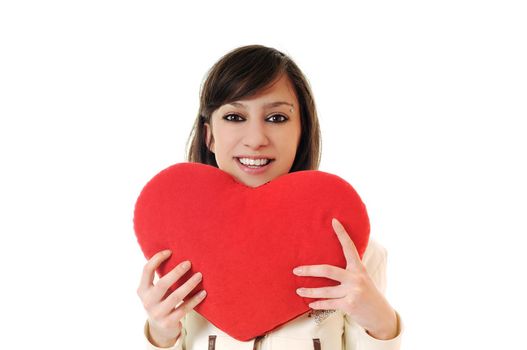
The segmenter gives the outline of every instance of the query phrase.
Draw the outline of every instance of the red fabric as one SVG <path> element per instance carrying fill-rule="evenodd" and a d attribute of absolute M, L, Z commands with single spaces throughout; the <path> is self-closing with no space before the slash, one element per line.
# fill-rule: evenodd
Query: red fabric
<path fill-rule="evenodd" d="M 234 338 L 245 341 L 267 332 L 309 310 L 308 303 L 315 300 L 296 295 L 296 288 L 337 285 L 338 282 L 323 278 L 294 276 L 292 269 L 301 265 L 328 264 L 345 267 L 345 261 L 341 246 L 331 225 L 332 217 L 337 218 L 347 230 L 362 258 L 369 236 L 369 222 L 365 206 L 352 186 L 338 176 L 319 171 L 302 171 L 284 175 L 256 188 L 249 187 L 238 182 L 229 174 L 211 166 L 195 163 L 180 163 L 163 170 L 147 183 L 136 202 L 134 217 L 134 227 L 138 241 L 147 259 L 163 249 L 172 249 L 172 255 L 157 271 L 161 277 L 185 259 L 192 261 L 192 270 L 182 278 L 182 283 L 195 272 L 203 272 L 203 281 L 192 294 L 202 289 L 207 290 L 207 298 L 194 309 L 216 326 Z M 170 292 L 179 286 L 180 282 L 171 287 Z"/>

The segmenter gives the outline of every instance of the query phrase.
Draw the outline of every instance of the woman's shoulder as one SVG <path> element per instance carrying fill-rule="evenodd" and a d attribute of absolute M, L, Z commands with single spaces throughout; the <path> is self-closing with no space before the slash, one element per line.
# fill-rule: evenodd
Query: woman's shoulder
<path fill-rule="evenodd" d="M 370 238 L 366 249 L 363 255 L 362 260 L 363 264 L 369 272 L 373 272 L 381 266 L 386 264 L 387 256 L 387 251 L 385 247 L 375 240 Z"/>
<path fill-rule="evenodd" d="M 381 244 L 374 240 L 370 239 L 367 247 L 363 255 L 362 262 L 368 273 L 378 289 L 384 294 L 386 287 L 386 274 L 387 254 L 387 250 Z"/>

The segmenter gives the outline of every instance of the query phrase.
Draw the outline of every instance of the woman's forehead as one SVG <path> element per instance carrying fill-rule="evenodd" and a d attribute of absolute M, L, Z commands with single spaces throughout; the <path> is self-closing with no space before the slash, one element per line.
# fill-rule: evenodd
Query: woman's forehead
<path fill-rule="evenodd" d="M 287 76 L 288 75 L 283 75 L 282 77 L 267 87 L 262 89 L 250 97 L 237 99 L 238 100 L 227 102 L 221 106 L 232 106 L 244 109 L 246 109 L 251 105 L 255 105 L 267 109 L 281 106 L 292 107 L 299 104 L 298 103 L 294 89 Z"/>

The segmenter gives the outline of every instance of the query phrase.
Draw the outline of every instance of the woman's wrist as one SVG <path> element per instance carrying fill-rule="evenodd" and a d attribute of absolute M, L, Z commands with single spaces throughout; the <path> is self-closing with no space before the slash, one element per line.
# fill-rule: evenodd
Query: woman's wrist
<path fill-rule="evenodd" d="M 177 341 L 179 337 L 180 333 L 181 332 L 179 332 L 173 336 L 167 337 L 160 334 L 154 329 L 151 328 L 149 323 L 147 321 L 147 331 L 146 333 L 148 341 L 153 345 L 157 347 L 164 348 L 168 348 L 173 346 Z"/>
<path fill-rule="evenodd" d="M 392 309 L 390 317 L 383 318 L 387 321 L 378 328 L 372 329 L 366 329 L 367 333 L 374 338 L 381 340 L 389 340 L 394 338 L 398 335 L 399 331 L 398 319 L 395 310 Z"/>

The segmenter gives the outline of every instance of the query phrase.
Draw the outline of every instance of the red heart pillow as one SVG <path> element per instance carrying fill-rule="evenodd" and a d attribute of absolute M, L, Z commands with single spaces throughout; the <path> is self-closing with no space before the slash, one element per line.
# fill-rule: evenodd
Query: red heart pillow
<path fill-rule="evenodd" d="M 246 186 L 227 173 L 217 168 L 197 163 L 180 163 L 163 170 L 147 183 L 136 202 L 134 217 L 134 227 L 138 241 L 147 260 L 163 249 L 172 249 L 172 256 L 156 271 L 162 277 L 183 260 L 192 261 L 192 270 L 170 289 L 170 293 L 195 272 L 202 271 L 203 281 L 194 291 L 207 290 L 207 297 L 194 309 L 213 324 L 234 338 L 245 341 L 267 332 L 309 310 L 308 303 L 315 300 L 298 296 L 295 290 L 300 287 L 318 287 L 339 284 L 324 278 L 294 276 L 292 269 L 299 265 L 328 264 L 342 267 L 346 265 L 341 246 L 331 224 L 333 216 L 341 222 L 354 242 L 361 257 L 367 245 L 369 236 L 369 222 L 365 206 L 351 185 L 337 176 L 319 171 L 303 171 L 286 174 L 256 188 Z"/>

